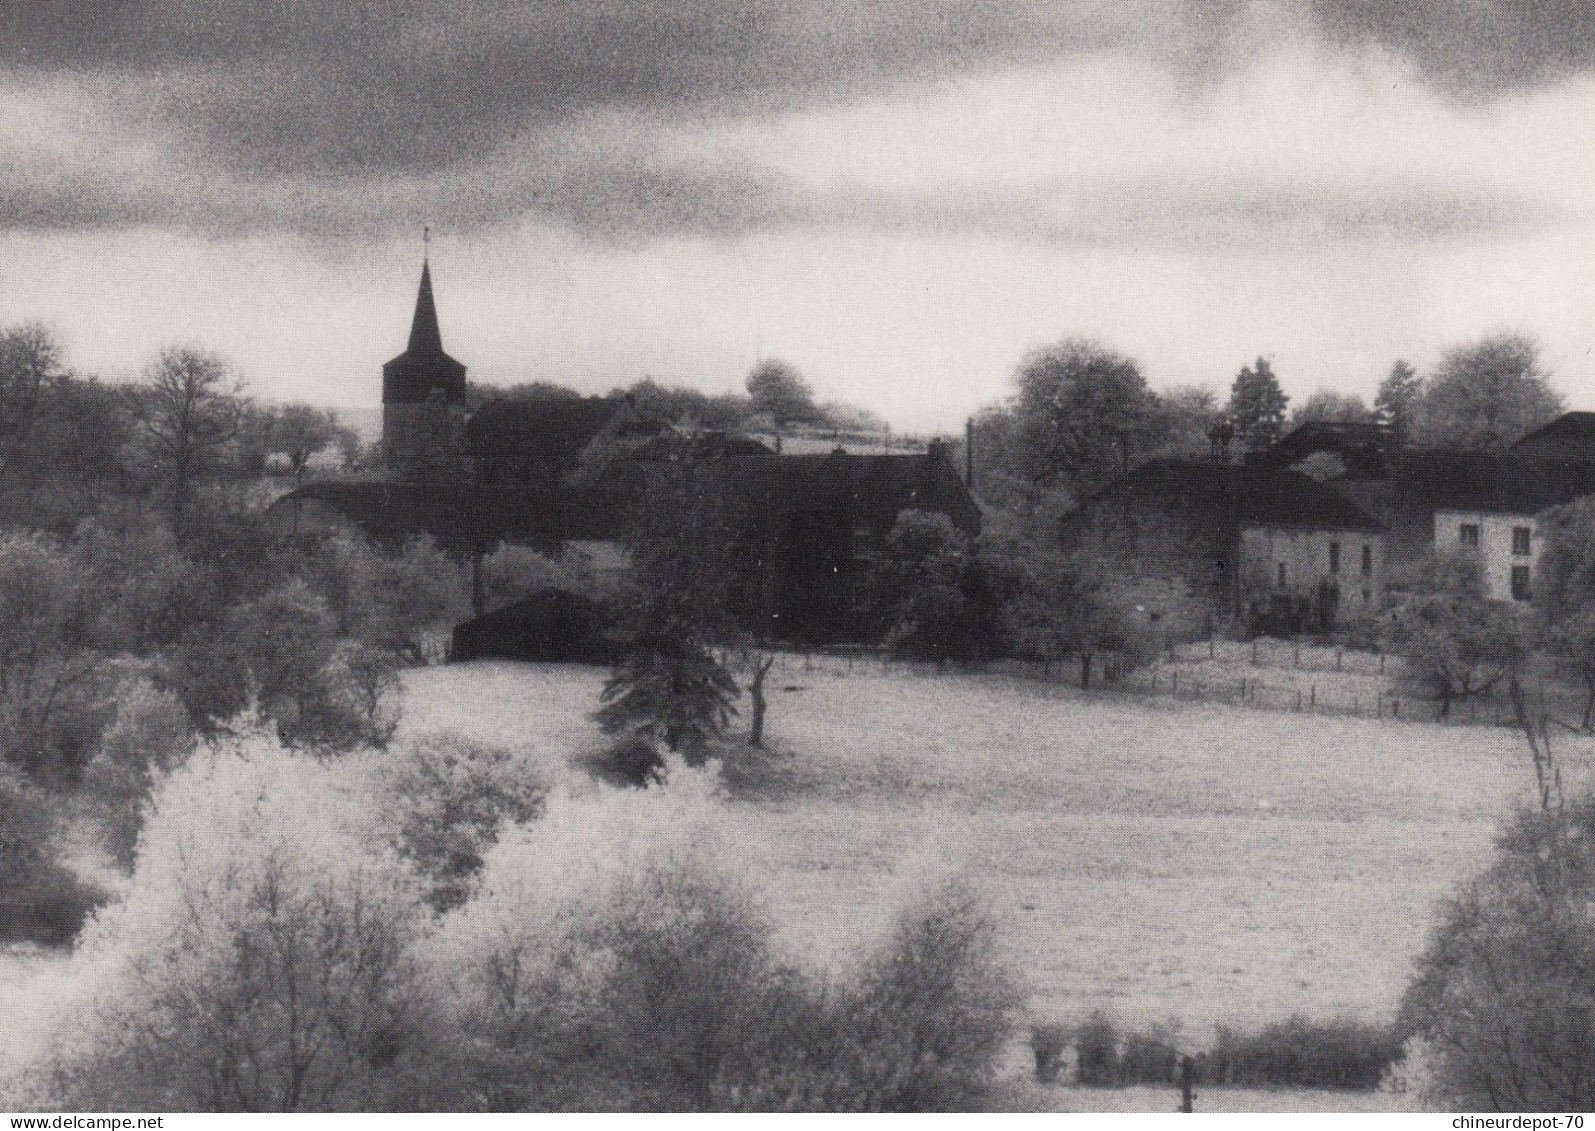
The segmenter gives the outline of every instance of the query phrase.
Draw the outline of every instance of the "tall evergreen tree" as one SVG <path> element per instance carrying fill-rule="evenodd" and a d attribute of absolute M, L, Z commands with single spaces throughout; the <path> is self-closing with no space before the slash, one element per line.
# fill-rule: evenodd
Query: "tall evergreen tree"
<path fill-rule="evenodd" d="M 1375 399 L 1375 418 L 1378 422 L 1395 428 L 1405 438 L 1411 438 L 1416 414 L 1422 399 L 1423 382 L 1412 365 L 1399 358 L 1378 388 Z"/>
<path fill-rule="evenodd" d="M 1252 367 L 1242 367 L 1233 384 L 1226 412 L 1237 436 L 1249 451 L 1258 451 L 1266 448 L 1278 440 L 1283 432 L 1289 398 L 1282 390 L 1268 360 L 1260 355 Z"/>
<path fill-rule="evenodd" d="M 605 733 L 660 744 L 697 762 L 729 722 L 740 687 L 711 649 L 734 634 L 739 561 L 734 544 L 735 523 L 710 463 L 682 456 L 661 463 L 631 518 L 628 546 L 631 554 L 625 621 L 634 642 L 605 685 L 596 718 Z"/>

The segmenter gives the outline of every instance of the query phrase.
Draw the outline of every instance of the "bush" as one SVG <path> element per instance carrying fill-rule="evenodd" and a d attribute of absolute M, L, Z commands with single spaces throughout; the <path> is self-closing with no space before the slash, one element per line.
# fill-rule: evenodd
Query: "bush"
<path fill-rule="evenodd" d="M 1043 1083 L 1052 1083 L 1057 1080 L 1064 1052 L 1069 1048 L 1070 1036 L 1066 1027 L 1053 1023 L 1044 1023 L 1033 1026 L 1029 1042 L 1035 1058 L 1035 1072 L 1037 1080 Z"/>
<path fill-rule="evenodd" d="M 43 793 L 26 785 L 20 776 L 0 766 L 0 942 L 30 941 L 49 946 L 66 945 L 76 936 L 89 915 L 104 900 L 104 894 L 86 884 L 52 858 L 49 844 L 52 823 Z"/>
<path fill-rule="evenodd" d="M 1296 1015 L 1250 1034 L 1220 1026 L 1213 1051 L 1203 1060 L 1202 1079 L 1208 1082 L 1247 1086 L 1370 1089 L 1378 1086 L 1392 1064 L 1402 1056 L 1402 1042 L 1391 1027 L 1348 1021 L 1315 1023 Z"/>
<path fill-rule="evenodd" d="M 1091 1086 L 1115 1086 L 1119 1081 L 1119 1039 L 1117 1027 L 1110 1018 L 1100 1012 L 1095 1012 L 1079 1026 L 1075 1038 L 1080 1084 Z"/>
<path fill-rule="evenodd" d="M 426 925 L 406 871 L 382 850 L 361 808 L 329 770 L 256 734 L 193 759 L 161 785 L 127 898 L 95 919 L 72 959 L 70 985 L 77 999 L 60 1004 L 46 1062 L 26 1070 L 51 1105 L 88 1110 L 371 1110 L 393 1105 L 428 1022 L 426 994 L 410 973 L 407 950 Z"/>
<path fill-rule="evenodd" d="M 1584 1110 L 1595 1104 L 1595 1080 L 1588 1071 L 1595 1058 L 1595 927 L 1590 910 L 1595 891 L 1595 799 L 1584 799 L 1563 813 L 1521 813 L 1500 839 L 1497 862 L 1450 901 L 1402 1004 L 1399 1021 L 1403 1034 L 1421 1039 L 1431 1052 L 1434 1090 L 1446 1106 L 1460 1109 L 1529 1111 Z"/>
<path fill-rule="evenodd" d="M 602 790 L 582 799 L 554 796 L 542 820 L 510 830 L 488 854 L 477 896 L 445 918 L 426 960 L 457 1009 L 458 1033 L 441 1042 L 459 1054 L 429 1087 L 431 1105 L 489 1110 L 641 1108 L 675 1110 L 919 1110 L 963 1103 L 987 1082 L 1006 1033 L 1013 993 L 995 957 L 990 922 L 967 892 L 946 892 L 911 911 L 857 980 L 830 986 L 775 959 L 770 925 L 748 890 L 724 871 L 731 848 L 719 835 L 710 778 L 674 764 L 665 785 L 641 791 Z"/>
<path fill-rule="evenodd" d="M 396 847 L 432 885 L 428 899 L 434 908 L 444 911 L 465 901 L 484 854 L 496 841 L 502 826 L 530 821 L 541 811 L 546 791 L 541 782 L 531 777 L 508 750 L 475 746 L 454 736 L 426 736 L 395 754 L 385 785 L 389 818 Z"/>
<path fill-rule="evenodd" d="M 903 915 L 888 945 L 869 967 L 854 998 L 844 1010 L 841 1032 L 856 1055 L 850 1097 L 866 1110 L 934 1111 L 958 1107 L 984 1091 L 990 1082 L 998 1056 L 1010 1032 L 1012 1012 L 1018 1004 L 1018 992 L 998 953 L 995 926 L 976 894 L 959 884 L 933 893 Z"/>

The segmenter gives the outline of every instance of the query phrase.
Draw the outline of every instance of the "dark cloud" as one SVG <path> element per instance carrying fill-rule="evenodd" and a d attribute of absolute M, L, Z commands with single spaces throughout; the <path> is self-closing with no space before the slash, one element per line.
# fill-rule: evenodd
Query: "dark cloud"
<path fill-rule="evenodd" d="M 1410 60 L 1433 82 L 1450 92 L 1477 97 L 1489 97 L 1552 83 L 1595 68 L 1595 4 L 1589 0 L 1312 0 L 1313 12 L 1325 39 L 1352 46 L 1375 44 Z"/>
<path fill-rule="evenodd" d="M 1586 67 L 1595 51 L 1592 0 L 1311 0 L 1315 30 L 1257 14 L 1302 9 L 1246 0 L 985 0 L 966 4 L 915 0 L 541 0 L 456 0 L 446 5 L 407 0 L 104 0 L 0 4 L 0 74 L 22 91 L 31 83 L 70 81 L 108 125 L 160 154 L 159 172 L 107 163 L 12 160 L 0 181 L 0 226 L 80 228 L 161 225 L 214 233 L 285 230 L 316 236 L 361 237 L 427 219 L 465 229 L 534 216 L 609 240 L 637 241 L 675 233 L 727 237 L 793 225 L 959 230 L 1074 243 L 1147 240 L 1198 244 L 1300 231 L 1347 239 L 1377 229 L 1411 239 L 1472 238 L 1545 221 L 1535 208 L 1482 190 L 1440 185 L 1290 189 L 1054 186 L 1018 193 L 816 191 L 753 160 L 662 152 L 654 135 L 676 126 L 861 100 L 890 91 L 1102 49 L 1151 56 L 1191 77 L 1224 73 L 1255 48 L 1258 27 L 1321 36 L 1350 47 L 1380 46 L 1404 55 L 1448 89 L 1487 93 L 1552 81 Z"/>
<path fill-rule="evenodd" d="M 1108 5 L 1077 3 L 1060 10 L 1016 0 L 944 5 L 901 0 L 786 0 L 734 5 L 712 0 L 548 0 L 539 4 L 458 0 L 448 5 L 377 3 L 370 0 L 303 0 L 279 6 L 236 0 L 151 0 L 145 3 L 9 5 L 0 37 L 0 64 L 104 75 L 112 86 L 120 75 L 154 76 L 153 104 L 127 107 L 129 114 L 155 112 L 181 133 L 191 150 L 252 175 L 355 169 L 427 170 L 475 160 L 518 137 L 596 108 L 745 114 L 823 101 L 851 100 L 907 82 L 1044 59 L 1121 40 L 1123 19 Z"/>

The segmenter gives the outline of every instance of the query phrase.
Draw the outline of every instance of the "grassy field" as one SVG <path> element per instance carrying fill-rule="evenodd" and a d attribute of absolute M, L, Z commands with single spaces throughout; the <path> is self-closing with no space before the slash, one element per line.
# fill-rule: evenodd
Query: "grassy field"
<path fill-rule="evenodd" d="M 823 955 L 847 953 L 880 925 L 904 890 L 929 871 L 960 869 L 978 878 L 1003 910 L 1006 937 L 1029 976 L 1035 1017 L 1068 1020 L 1098 1007 L 1129 1021 L 1180 1020 L 1194 1043 L 1219 1023 L 1258 1024 L 1301 1010 L 1314 1017 L 1390 1018 L 1440 898 L 1487 860 L 1493 833 L 1512 803 L 1530 799 L 1532 772 L 1520 741 L 1508 730 L 1312 717 L 1166 699 L 1081 696 L 1070 688 L 1008 677 L 821 667 L 790 659 L 775 678 L 770 726 L 779 752 L 733 766 L 733 816 L 745 863 L 770 878 L 774 906 L 796 948 Z M 414 673 L 408 726 L 465 730 L 486 740 L 545 749 L 554 774 L 569 751 L 597 741 L 585 715 L 595 701 L 601 673 L 590 669 L 473 665 Z"/>
<path fill-rule="evenodd" d="M 1098 1008 L 1127 1023 L 1179 1021 L 1191 1046 L 1204 1044 L 1216 1023 L 1258 1025 L 1301 1011 L 1314 1018 L 1389 1019 L 1441 898 L 1488 859 L 1492 834 L 1511 805 L 1531 798 L 1532 771 L 1520 741 L 1508 730 L 1298 715 L 1162 697 L 1082 694 L 1067 686 L 1001 675 L 946 674 L 785 658 L 772 676 L 771 753 L 740 756 L 728 767 L 730 836 L 741 866 L 765 887 L 785 941 L 795 953 L 844 963 L 930 875 L 965 872 L 990 893 L 1003 921 L 1003 938 L 1028 981 L 1033 1018 L 1068 1022 Z M 578 759 L 601 741 L 590 718 L 604 673 L 592 668 L 482 663 L 409 672 L 404 732 L 453 731 L 518 750 L 550 781 L 591 788 Z M 1025 1051 L 1016 1048 L 998 1107 L 1061 1110 L 1168 1110 L 1171 1094 L 1153 1088 L 1107 1093 L 1033 1085 L 1024 1079 Z M 1383 1102 L 1374 1094 L 1246 1093 L 1208 1089 L 1201 1110 L 1357 1110 Z M 0 966 L 0 1012 L 9 983 L 45 972 L 54 960 L 32 957 Z M 1561 748 L 1571 785 L 1584 776 L 1574 750 Z"/>

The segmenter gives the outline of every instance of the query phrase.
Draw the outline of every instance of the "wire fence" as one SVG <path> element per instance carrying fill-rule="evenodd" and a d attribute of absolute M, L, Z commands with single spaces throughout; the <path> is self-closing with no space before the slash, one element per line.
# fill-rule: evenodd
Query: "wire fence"
<path fill-rule="evenodd" d="M 1078 656 L 1050 662 L 1009 659 L 984 663 L 978 670 L 1065 687 L 1087 695 L 1157 697 L 1317 716 L 1339 716 L 1470 725 L 1515 726 L 1515 716 L 1505 695 L 1486 694 L 1454 699 L 1450 704 L 1413 694 L 1399 686 L 1400 658 L 1349 647 L 1259 638 L 1254 642 L 1212 641 L 1172 644 L 1148 665 L 1133 668 L 1113 654 L 1091 659 L 1089 679 L 1082 679 L 1083 662 Z M 882 647 L 860 646 L 782 653 L 771 673 L 773 684 L 812 674 L 846 675 L 872 672 L 924 676 L 971 669 L 957 664 L 899 658 Z"/>

